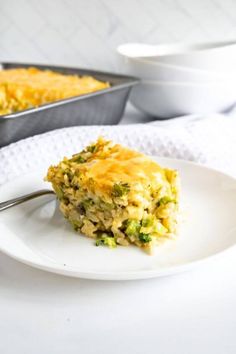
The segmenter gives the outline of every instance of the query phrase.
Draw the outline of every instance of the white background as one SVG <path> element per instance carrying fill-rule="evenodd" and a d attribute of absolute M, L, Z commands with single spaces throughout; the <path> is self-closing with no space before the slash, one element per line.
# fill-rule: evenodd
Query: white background
<path fill-rule="evenodd" d="M 115 51 L 116 46 L 122 43 L 130 41 L 139 41 L 152 43 L 210 41 L 236 38 L 236 0 L 230 0 L 0 0 L 0 60 L 15 60 L 64 64 L 108 70 L 120 70 Z"/>

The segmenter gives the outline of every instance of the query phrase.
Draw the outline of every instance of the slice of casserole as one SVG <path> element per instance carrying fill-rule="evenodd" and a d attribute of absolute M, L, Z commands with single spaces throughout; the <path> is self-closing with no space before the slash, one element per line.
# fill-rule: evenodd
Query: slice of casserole
<path fill-rule="evenodd" d="M 171 237 L 176 232 L 177 226 L 179 191 L 179 179 L 177 171 L 161 167 L 154 161 L 143 154 L 103 139 L 99 138 L 97 142 L 87 147 L 79 153 L 74 155 L 70 159 L 65 158 L 57 165 L 49 168 L 46 180 L 51 182 L 60 202 L 60 208 L 65 217 L 70 221 L 74 229 L 96 240 L 96 245 L 106 245 L 112 247 L 119 245 L 125 245 L 134 244 L 150 252 L 156 241 Z"/>

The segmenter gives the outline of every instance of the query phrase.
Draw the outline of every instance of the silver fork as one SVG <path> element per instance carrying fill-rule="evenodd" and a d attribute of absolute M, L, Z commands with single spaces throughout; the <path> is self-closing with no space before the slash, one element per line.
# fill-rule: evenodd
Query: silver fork
<path fill-rule="evenodd" d="M 48 194 L 55 194 L 54 191 L 45 189 L 41 190 L 39 190 L 22 196 L 8 200 L 9 201 L 0 202 L 0 211 L 2 211 L 6 209 L 14 206 L 25 202 L 38 197 Z"/>

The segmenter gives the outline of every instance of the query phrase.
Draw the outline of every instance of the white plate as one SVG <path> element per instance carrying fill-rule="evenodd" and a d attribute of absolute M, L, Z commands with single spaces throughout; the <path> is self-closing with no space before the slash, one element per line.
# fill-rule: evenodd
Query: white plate
<path fill-rule="evenodd" d="M 161 158 L 155 158 L 161 165 L 178 169 L 181 175 L 182 187 L 182 207 L 184 219 L 181 228 L 179 237 L 175 240 L 171 240 L 156 248 L 154 256 L 149 256 L 134 246 L 111 249 L 94 246 L 94 241 L 75 233 L 59 212 L 57 203 L 52 196 L 45 196 L 4 211 L 0 213 L 0 250 L 12 257 L 26 264 L 48 271 L 70 276 L 93 279 L 110 280 L 116 280 L 141 279 L 167 275 L 186 270 L 202 261 L 227 249 L 236 243 L 236 220 L 235 216 L 236 198 L 236 180 L 222 173 L 192 163 L 176 160 Z M 27 175 L 5 185 L 0 188 L 1 199 L 4 200 L 45 187 L 43 180 L 43 173 L 39 173 Z"/>

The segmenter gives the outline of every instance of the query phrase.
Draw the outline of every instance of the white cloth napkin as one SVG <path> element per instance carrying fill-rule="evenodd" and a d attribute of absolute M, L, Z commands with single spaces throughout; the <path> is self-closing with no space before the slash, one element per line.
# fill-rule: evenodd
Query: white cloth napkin
<path fill-rule="evenodd" d="M 157 121 L 153 123 L 115 126 L 92 126 L 64 128 L 23 140 L 0 149 L 0 184 L 23 174 L 39 169 L 45 168 L 45 173 L 47 168 L 50 164 L 57 163 L 62 157 L 67 156 L 79 151 L 87 144 L 95 140 L 100 135 L 126 145 L 150 155 L 154 155 L 170 157 L 194 161 L 210 166 L 236 176 L 236 113 L 232 112 L 228 115 L 224 115 L 216 114 L 205 117 L 191 116 L 164 121 Z"/>

